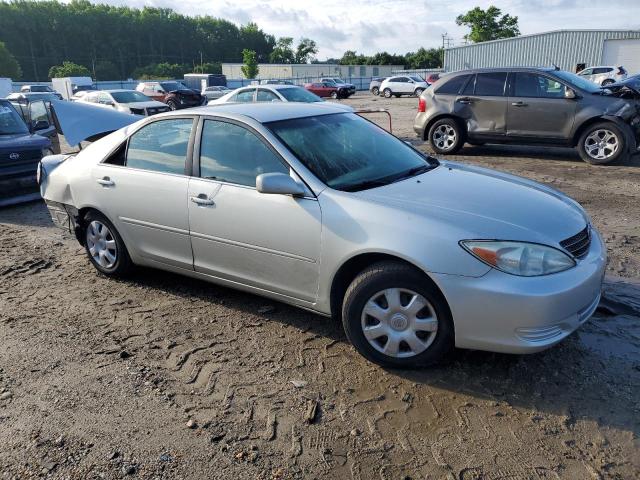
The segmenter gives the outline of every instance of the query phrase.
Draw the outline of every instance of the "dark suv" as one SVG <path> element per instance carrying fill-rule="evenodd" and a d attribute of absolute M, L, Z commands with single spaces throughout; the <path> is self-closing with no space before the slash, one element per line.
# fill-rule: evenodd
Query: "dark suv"
<path fill-rule="evenodd" d="M 430 143 L 437 154 L 453 154 L 467 142 L 473 145 L 488 143 L 538 144 L 576 147 L 582 159 L 588 163 L 601 164 L 613 162 L 636 152 L 637 140 L 640 136 L 640 101 L 637 95 L 631 98 L 598 86 L 572 73 L 553 69 L 533 68 L 498 68 L 462 71 L 447 75 L 422 93 L 414 126 L 415 132 Z"/>
<path fill-rule="evenodd" d="M 202 96 L 200 92 L 190 89 L 179 81 L 169 81 L 151 82 L 142 82 L 137 86 L 136 90 L 146 95 L 154 100 L 162 102 L 166 104 L 173 110 L 175 110 L 203 105 L 206 99 Z"/>

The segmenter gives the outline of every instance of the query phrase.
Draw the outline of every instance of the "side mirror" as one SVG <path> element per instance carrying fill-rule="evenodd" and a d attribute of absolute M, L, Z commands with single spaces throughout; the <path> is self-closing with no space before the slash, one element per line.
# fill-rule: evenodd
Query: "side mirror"
<path fill-rule="evenodd" d="M 34 131 L 43 130 L 49 128 L 50 125 L 48 121 L 44 120 L 37 120 L 33 125 L 33 129 Z"/>
<path fill-rule="evenodd" d="M 566 88 L 564 94 L 564 98 L 567 99 L 576 99 L 577 97 L 577 96 L 574 90 L 569 88 Z"/>
<path fill-rule="evenodd" d="M 301 196 L 305 194 L 305 190 L 303 186 L 296 182 L 291 176 L 281 173 L 267 173 L 265 174 L 261 174 L 256 177 L 256 188 L 258 192 L 265 194 L 276 194 L 297 196 Z"/>

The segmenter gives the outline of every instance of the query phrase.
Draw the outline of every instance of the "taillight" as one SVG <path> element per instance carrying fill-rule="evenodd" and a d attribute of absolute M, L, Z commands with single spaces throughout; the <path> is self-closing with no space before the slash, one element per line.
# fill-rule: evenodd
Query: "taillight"
<path fill-rule="evenodd" d="M 418 112 L 421 113 L 427 112 L 426 111 L 426 101 L 424 98 L 420 97 L 419 100 Z"/>

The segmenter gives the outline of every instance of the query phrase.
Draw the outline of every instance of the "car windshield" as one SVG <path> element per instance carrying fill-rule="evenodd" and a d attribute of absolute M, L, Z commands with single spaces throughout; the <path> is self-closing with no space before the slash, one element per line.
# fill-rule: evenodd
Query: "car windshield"
<path fill-rule="evenodd" d="M 131 103 L 146 102 L 152 100 L 144 94 L 136 91 L 125 91 L 123 92 L 111 92 L 111 95 L 117 103 Z"/>
<path fill-rule="evenodd" d="M 277 90 L 287 101 L 292 102 L 305 102 L 309 103 L 314 102 L 322 102 L 322 99 L 316 95 L 303 88 L 295 87 L 289 88 L 281 88 Z"/>
<path fill-rule="evenodd" d="M 590 93 L 600 93 L 601 91 L 600 87 L 596 84 L 592 82 L 573 73 L 564 71 L 554 71 L 553 74 L 572 85 L 578 88 L 586 91 Z"/>
<path fill-rule="evenodd" d="M 330 79 L 328 80 L 330 80 L 337 84 L 345 84 L 345 82 L 340 78 L 335 77 Z"/>
<path fill-rule="evenodd" d="M 331 188 L 344 191 L 359 191 L 384 185 L 410 177 L 434 168 L 438 165 L 437 161 L 423 155 L 381 128 L 354 113 L 341 113 L 286 120 L 265 124 L 269 129 L 283 142 L 298 159 L 322 181 Z"/>
<path fill-rule="evenodd" d="M 410 78 L 415 81 L 418 82 L 422 82 L 425 81 L 421 78 L 417 76 L 411 76 Z"/>
<path fill-rule="evenodd" d="M 188 89 L 185 85 L 180 82 L 172 81 L 174 82 L 161 82 L 160 84 L 163 89 L 168 92 L 185 89 Z"/>
<path fill-rule="evenodd" d="M 21 134 L 28 134 L 29 132 L 27 127 L 24 121 L 11 105 L 7 102 L 0 102 L 0 135 Z"/>

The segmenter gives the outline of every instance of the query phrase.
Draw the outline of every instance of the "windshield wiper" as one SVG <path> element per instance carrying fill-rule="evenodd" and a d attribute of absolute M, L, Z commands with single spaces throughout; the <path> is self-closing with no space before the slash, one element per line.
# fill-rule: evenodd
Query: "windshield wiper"
<path fill-rule="evenodd" d="M 387 185 L 392 182 L 385 180 L 368 180 L 360 182 L 349 184 L 339 187 L 340 190 L 350 192 L 354 192 L 368 189 Z"/>
<path fill-rule="evenodd" d="M 392 180 L 392 182 L 395 182 L 416 176 L 430 170 L 434 169 L 438 165 L 425 164 L 408 170 L 399 175 Z"/>

